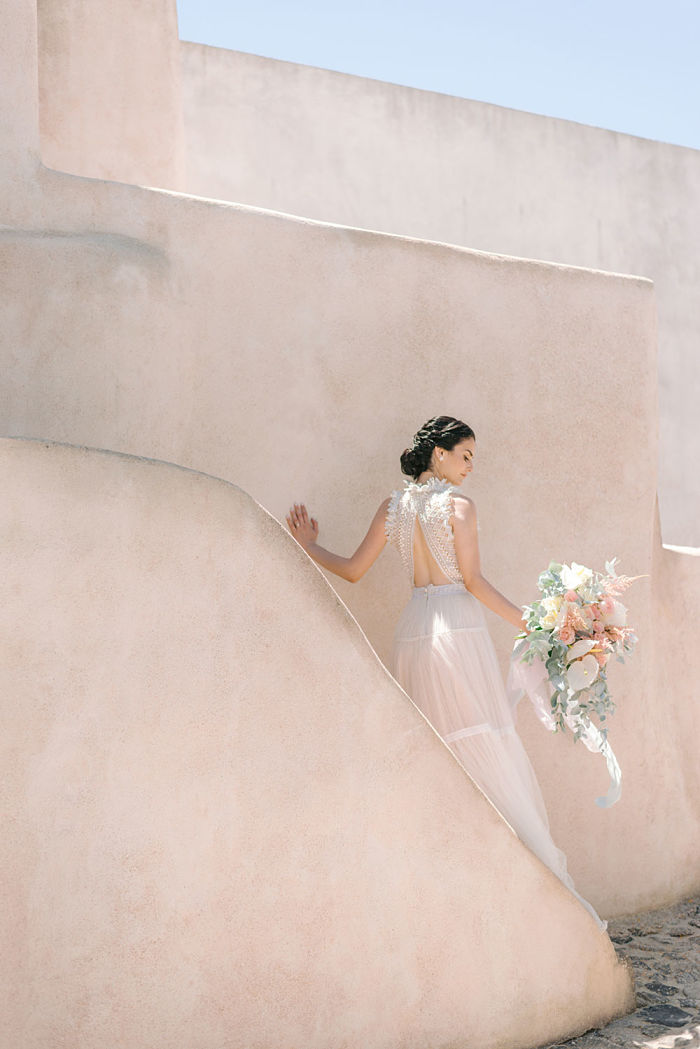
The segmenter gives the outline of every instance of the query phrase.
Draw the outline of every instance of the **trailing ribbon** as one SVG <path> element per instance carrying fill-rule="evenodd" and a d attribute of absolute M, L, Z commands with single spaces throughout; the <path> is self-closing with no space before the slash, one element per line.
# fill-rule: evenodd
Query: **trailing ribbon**
<path fill-rule="evenodd" d="M 551 712 L 551 700 L 554 690 L 551 685 L 544 661 L 535 657 L 531 663 L 522 663 L 521 658 L 528 646 L 527 638 L 515 643 L 510 660 L 507 689 L 511 706 L 515 707 L 524 694 L 528 696 L 538 718 L 548 730 L 555 731 L 558 725 Z M 579 737 L 591 752 L 601 753 L 605 758 L 611 784 L 606 795 L 596 798 L 596 804 L 604 809 L 610 807 L 618 801 L 621 795 L 621 771 L 612 749 L 600 730 L 589 720 L 578 714 L 564 714 L 565 724 L 574 732 L 579 731 Z"/>

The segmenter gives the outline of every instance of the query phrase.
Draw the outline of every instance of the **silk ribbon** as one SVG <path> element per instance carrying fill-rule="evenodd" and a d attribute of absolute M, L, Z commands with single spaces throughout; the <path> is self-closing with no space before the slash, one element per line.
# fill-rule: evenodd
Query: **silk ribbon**
<path fill-rule="evenodd" d="M 510 660 L 507 689 L 511 706 L 515 707 L 523 695 L 527 695 L 539 719 L 549 731 L 555 731 L 558 725 L 552 714 L 551 701 L 554 690 L 550 682 L 544 661 L 536 656 L 530 664 L 520 661 L 528 646 L 527 639 L 522 639 L 515 644 Z M 612 749 L 599 729 L 580 714 L 564 714 L 565 725 L 574 732 L 580 729 L 580 738 L 589 751 L 602 754 L 605 759 L 610 779 L 610 785 L 606 795 L 596 798 L 596 804 L 604 809 L 610 807 L 618 801 L 621 795 L 621 770 Z"/>

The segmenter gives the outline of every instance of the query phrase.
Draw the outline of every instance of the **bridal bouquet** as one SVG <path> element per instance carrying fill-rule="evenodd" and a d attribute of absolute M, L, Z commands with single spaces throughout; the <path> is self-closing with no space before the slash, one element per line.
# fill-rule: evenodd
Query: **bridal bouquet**
<path fill-rule="evenodd" d="M 510 685 L 529 696 L 540 719 L 552 731 L 571 729 L 575 740 L 581 739 L 589 749 L 605 755 L 611 777 L 611 788 L 607 797 L 597 799 L 598 804 L 605 807 L 614 803 L 620 796 L 621 773 L 607 741 L 607 728 L 593 723 L 593 716 L 602 724 L 615 708 L 608 687 L 606 667 L 612 656 L 622 662 L 637 642 L 636 634 L 626 623 L 627 609 L 617 598 L 635 579 L 616 573 L 617 558 L 605 564 L 604 574 L 573 562 L 569 565 L 552 562 L 537 580 L 541 598 L 525 608 L 530 633 L 518 637 L 511 659 Z"/>

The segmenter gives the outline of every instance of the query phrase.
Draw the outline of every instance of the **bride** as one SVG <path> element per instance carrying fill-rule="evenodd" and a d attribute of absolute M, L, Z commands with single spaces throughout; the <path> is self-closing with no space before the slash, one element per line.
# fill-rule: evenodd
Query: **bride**
<path fill-rule="evenodd" d="M 413 587 L 412 596 L 399 617 L 394 634 L 391 671 L 396 679 L 425 715 L 471 777 L 522 840 L 580 900 L 603 930 L 606 926 L 589 903 L 576 893 L 564 856 L 552 840 L 542 794 L 533 769 L 515 729 L 513 714 L 481 606 L 485 606 L 522 631 L 528 629 L 523 612 L 483 577 L 480 566 L 476 509 L 472 500 L 457 490 L 474 466 L 475 434 L 467 424 L 450 416 L 438 416 L 427 421 L 401 456 L 401 470 L 410 478 L 381 503 L 361 544 L 350 558 L 334 554 L 318 544 L 319 526 L 303 504 L 294 504 L 286 518 L 290 532 L 311 558 L 324 568 L 353 583 L 361 579 L 389 542 L 396 546 Z"/>

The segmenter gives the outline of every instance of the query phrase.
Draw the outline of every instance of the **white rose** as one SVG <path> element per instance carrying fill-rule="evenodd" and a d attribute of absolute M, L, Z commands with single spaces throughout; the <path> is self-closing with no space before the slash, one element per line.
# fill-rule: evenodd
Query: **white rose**
<path fill-rule="evenodd" d="M 592 572 L 589 568 L 572 561 L 571 566 L 565 565 L 562 566 L 561 579 L 564 586 L 568 589 L 575 590 L 580 586 L 591 581 L 592 577 Z"/>
<path fill-rule="evenodd" d="M 554 595 L 543 598 L 542 605 L 545 610 L 545 614 L 542 620 L 542 626 L 546 629 L 552 629 L 557 623 L 557 619 L 562 603 L 562 595 Z"/>

